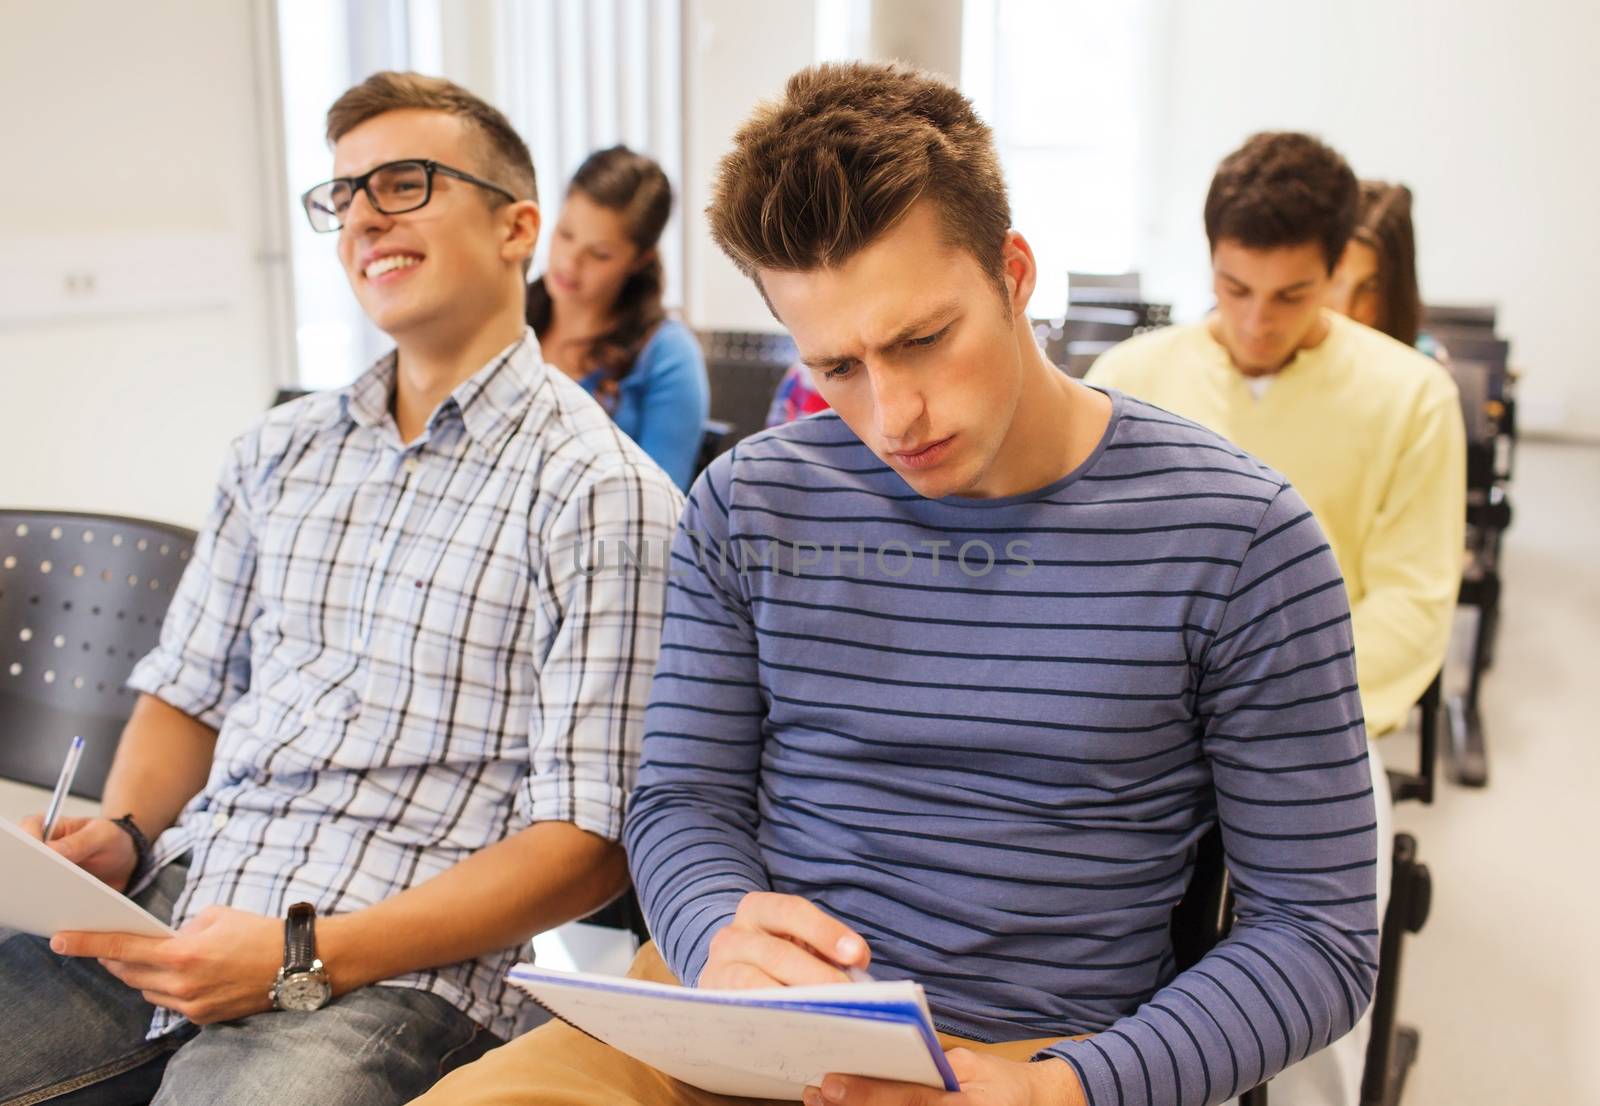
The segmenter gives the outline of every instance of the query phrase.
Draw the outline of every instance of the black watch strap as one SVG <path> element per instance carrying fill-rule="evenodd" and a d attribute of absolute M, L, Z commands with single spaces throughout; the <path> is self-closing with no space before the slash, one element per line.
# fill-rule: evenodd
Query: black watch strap
<path fill-rule="evenodd" d="M 314 930 L 315 908 L 311 903 L 301 902 L 291 906 L 287 913 L 285 925 L 285 953 L 284 968 L 285 974 L 310 971 L 316 959 Z"/>
<path fill-rule="evenodd" d="M 113 820 L 113 824 L 125 832 L 131 839 L 135 849 L 136 857 L 135 867 L 129 877 L 128 888 L 133 889 L 148 871 L 152 852 L 150 842 L 134 821 L 131 812 Z"/>

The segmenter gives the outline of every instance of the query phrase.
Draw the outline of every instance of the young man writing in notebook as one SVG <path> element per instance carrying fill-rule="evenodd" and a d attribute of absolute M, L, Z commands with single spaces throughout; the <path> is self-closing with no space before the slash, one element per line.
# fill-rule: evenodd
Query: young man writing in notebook
<path fill-rule="evenodd" d="M 1201 323 L 1159 330 L 1124 343 L 1098 359 L 1087 378 L 1093 384 L 1112 387 L 1207 426 L 1286 475 L 1305 499 L 1329 540 L 1349 594 L 1361 700 L 1369 736 L 1377 737 L 1400 726 L 1443 664 L 1459 587 L 1465 523 L 1465 443 L 1460 401 L 1453 380 L 1431 357 L 1323 307 L 1335 268 L 1351 237 L 1359 202 L 1358 180 L 1341 155 L 1307 134 L 1263 132 L 1223 160 L 1210 186 L 1204 216 L 1212 257 L 1216 311 Z M 1365 1018 L 1351 1034 L 1275 1083 L 1274 1095 L 1295 1103 L 1357 1106 L 1370 1026 Z M 1380 915 L 1388 898 L 1390 804 L 1382 760 L 1373 752 L 1380 846 L 1378 901 Z"/>
<path fill-rule="evenodd" d="M 129 680 L 141 693 L 103 796 L 106 818 L 69 823 L 53 847 L 179 928 L 173 939 L 81 934 L 0 939 L 0 1101 L 195 1103 L 399 1103 L 422 1091 L 444 1071 L 510 1036 L 518 1009 L 502 978 L 528 936 L 596 909 L 626 884 L 620 833 L 665 600 L 662 573 L 584 572 L 600 542 L 659 546 L 670 539 L 682 502 L 671 482 L 578 387 L 545 365 L 523 321 L 526 267 L 540 227 L 529 151 L 499 112 L 447 81 L 381 73 L 346 93 L 328 113 L 336 179 L 306 194 L 307 215 L 332 238 L 359 303 L 397 347 L 348 388 L 279 407 L 238 440 L 156 648 Z"/>
<path fill-rule="evenodd" d="M 833 411 L 763 433 L 720 458 L 695 486 L 676 544 L 666 625 L 627 832 L 631 869 L 659 948 L 642 952 L 635 973 L 708 988 L 843 982 L 848 966 L 923 984 L 963 1088 L 956 1094 L 833 1075 L 806 1093 L 810 1103 L 1216 1104 L 1346 1033 L 1369 1001 L 1376 949 L 1373 804 L 1343 589 L 1333 557 L 1303 502 L 1280 476 L 1209 432 L 1121 395 L 1085 388 L 1051 367 L 1034 344 L 1026 312 L 1037 264 L 1011 219 L 991 134 L 957 90 L 901 67 L 857 64 L 806 69 L 744 126 L 721 166 L 710 211 L 713 233 L 793 335 Z M 442 1081 L 426 1104 L 726 1102 L 675 1083 L 561 1025 L 541 1028 Z M 1240 897 L 1236 931 L 1194 969 L 1174 975 L 1168 922 L 1192 872 L 1193 848 L 1218 819 Z"/>

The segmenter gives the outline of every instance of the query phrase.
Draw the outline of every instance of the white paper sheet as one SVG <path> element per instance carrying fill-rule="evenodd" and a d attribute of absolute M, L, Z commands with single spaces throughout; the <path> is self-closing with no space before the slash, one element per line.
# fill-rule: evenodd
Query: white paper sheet
<path fill-rule="evenodd" d="M 695 1087 L 725 1095 L 799 1100 L 803 1087 L 818 1084 L 830 1072 L 871 1076 L 945 1088 L 947 1072 L 920 986 L 909 982 L 846 984 L 832 986 L 741 991 L 705 991 L 605 976 L 547 971 L 519 964 L 508 977 L 555 1015 L 634 1058 Z"/>
<path fill-rule="evenodd" d="M 153 937 L 173 936 L 175 932 L 132 901 L 57 854 L 7 819 L 0 818 L 0 926 L 48 937 L 64 931 L 95 932 L 122 932 Z"/>

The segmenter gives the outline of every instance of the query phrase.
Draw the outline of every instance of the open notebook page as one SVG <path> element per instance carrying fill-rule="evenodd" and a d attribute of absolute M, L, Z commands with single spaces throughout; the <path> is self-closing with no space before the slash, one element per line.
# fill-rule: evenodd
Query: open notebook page
<path fill-rule="evenodd" d="M 745 990 L 699 990 L 616 977 L 548 971 L 520 963 L 508 977 L 559 1018 L 640 1061 L 693 1086 L 718 1094 L 798 1100 L 805 1085 L 816 1085 L 829 1072 L 871 1076 L 954 1090 L 958 1088 L 938 1044 L 921 986 L 910 982 L 840 984 L 818 987 Z"/>

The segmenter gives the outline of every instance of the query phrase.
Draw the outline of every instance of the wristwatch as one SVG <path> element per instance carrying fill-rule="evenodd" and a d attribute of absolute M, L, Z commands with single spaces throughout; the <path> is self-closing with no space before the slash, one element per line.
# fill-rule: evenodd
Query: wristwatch
<path fill-rule="evenodd" d="M 301 902 L 289 907 L 285 923 L 285 952 L 284 963 L 269 994 L 275 1010 L 309 1012 L 325 1006 L 333 995 L 328 975 L 322 961 L 316 958 L 314 929 L 315 909 L 310 903 Z"/>

